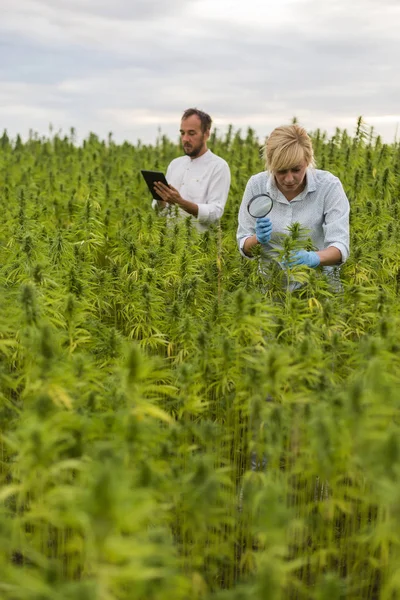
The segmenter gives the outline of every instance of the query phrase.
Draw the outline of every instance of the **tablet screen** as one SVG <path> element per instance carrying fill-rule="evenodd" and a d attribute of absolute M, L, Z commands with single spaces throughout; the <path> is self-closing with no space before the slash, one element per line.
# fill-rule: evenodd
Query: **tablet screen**
<path fill-rule="evenodd" d="M 157 171 L 141 170 L 142 175 L 145 180 L 149 190 L 151 193 L 153 198 L 159 200 L 163 200 L 154 189 L 154 182 L 161 182 L 168 186 L 167 181 L 165 177 L 164 173 Z"/>

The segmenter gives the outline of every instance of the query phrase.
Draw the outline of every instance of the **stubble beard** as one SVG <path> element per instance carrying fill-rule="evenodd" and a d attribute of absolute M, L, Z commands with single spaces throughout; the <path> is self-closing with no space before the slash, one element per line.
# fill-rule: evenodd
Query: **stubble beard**
<path fill-rule="evenodd" d="M 184 153 L 191 158 L 197 158 L 204 148 L 204 138 L 199 145 L 189 150 L 184 147 L 183 148 Z"/>
<path fill-rule="evenodd" d="M 196 158 L 198 155 L 200 151 L 200 149 L 196 149 L 188 150 L 184 148 L 184 153 L 191 158 Z"/>

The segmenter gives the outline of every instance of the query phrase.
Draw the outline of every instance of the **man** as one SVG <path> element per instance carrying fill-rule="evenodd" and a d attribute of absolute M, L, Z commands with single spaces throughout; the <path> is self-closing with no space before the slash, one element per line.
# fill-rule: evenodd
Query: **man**
<path fill-rule="evenodd" d="M 163 212 L 168 207 L 175 205 L 179 206 L 179 213 L 185 216 L 191 215 L 198 231 L 202 232 L 206 231 L 209 225 L 219 220 L 223 214 L 230 187 L 230 170 L 226 161 L 212 153 L 207 147 L 212 122 L 209 115 L 195 108 L 190 108 L 185 111 L 182 117 L 180 131 L 182 145 L 185 156 L 174 159 L 167 168 L 166 177 L 169 185 L 158 182 L 153 186 L 163 201 L 153 200 L 153 208 L 158 208 Z"/>

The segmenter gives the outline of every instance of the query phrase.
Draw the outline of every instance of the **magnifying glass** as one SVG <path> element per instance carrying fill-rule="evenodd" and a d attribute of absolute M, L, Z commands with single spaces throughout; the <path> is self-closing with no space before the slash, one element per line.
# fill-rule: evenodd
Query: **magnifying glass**
<path fill-rule="evenodd" d="M 259 194 L 252 197 L 247 205 L 247 209 L 250 215 L 254 218 L 260 218 L 264 217 L 268 215 L 272 209 L 273 205 L 273 200 L 268 193 L 262 193 L 264 194 Z"/>

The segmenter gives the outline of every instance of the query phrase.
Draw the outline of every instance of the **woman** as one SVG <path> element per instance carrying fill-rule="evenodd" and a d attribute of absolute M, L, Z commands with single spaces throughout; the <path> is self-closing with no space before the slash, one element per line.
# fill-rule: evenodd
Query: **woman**
<path fill-rule="evenodd" d="M 268 137 L 264 150 L 264 154 L 267 170 L 251 177 L 247 184 L 239 212 L 239 224 L 237 232 L 237 239 L 240 251 L 243 256 L 251 258 L 257 246 L 261 246 L 262 261 L 270 261 L 282 245 L 282 234 L 288 234 L 290 226 L 297 222 L 307 230 L 315 250 L 300 249 L 291 253 L 288 266 L 305 265 L 311 269 L 319 266 L 330 267 L 344 263 L 349 255 L 349 203 L 339 179 L 329 172 L 315 169 L 312 142 L 305 129 L 296 124 L 276 128 Z M 253 196 L 268 193 L 273 200 L 273 207 L 268 216 L 256 219 L 248 213 L 248 204 Z"/>

